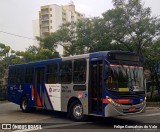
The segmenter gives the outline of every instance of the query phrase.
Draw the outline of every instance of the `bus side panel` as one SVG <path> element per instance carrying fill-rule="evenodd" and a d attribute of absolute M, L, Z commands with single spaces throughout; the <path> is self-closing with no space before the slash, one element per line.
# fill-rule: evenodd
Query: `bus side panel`
<path fill-rule="evenodd" d="M 29 107 L 34 107 L 34 103 L 32 95 L 32 85 L 28 84 L 24 84 L 20 85 L 12 85 L 8 86 L 8 101 L 18 104 L 20 104 L 21 100 L 22 95 L 23 96 L 26 96 L 28 100 L 28 103 Z"/>
<path fill-rule="evenodd" d="M 61 97 L 61 102 L 62 110 L 63 112 L 67 112 L 67 109 L 69 101 L 74 98 L 74 99 L 78 99 L 81 103 L 83 107 L 83 111 L 85 115 L 86 114 L 87 116 L 88 112 L 88 89 L 89 73 L 89 59 L 86 59 L 87 63 L 85 64 L 87 65 L 86 68 L 86 82 L 81 84 L 72 84 L 74 83 L 68 84 L 61 84 L 61 92 L 62 90 Z M 76 90 L 79 89 L 75 87 L 82 87 L 85 89 L 83 90 Z M 73 99 L 72 101 L 74 101 Z"/>
<path fill-rule="evenodd" d="M 52 93 L 52 89 L 49 93 L 49 89 L 52 87 L 48 87 L 45 83 L 45 85 L 42 85 L 38 84 L 37 87 L 37 106 L 42 107 L 49 110 L 53 110 L 52 101 L 51 103 L 52 99 L 51 101 Z"/>
<path fill-rule="evenodd" d="M 61 100 L 62 98 L 61 102 L 62 110 L 63 112 L 67 112 L 67 107 L 70 100 L 70 99 L 78 99 L 81 103 L 83 107 L 83 110 L 84 114 L 88 114 L 88 94 L 87 89 L 84 91 L 74 91 L 73 88 L 75 84 L 62 84 L 62 92 L 61 97 L 62 95 Z M 75 100 L 71 100 L 73 101 Z"/>
<path fill-rule="evenodd" d="M 27 95 L 28 103 L 29 108 L 30 107 L 34 107 L 34 101 L 33 92 L 32 94 L 33 90 L 32 92 L 33 85 L 28 84 L 24 84 L 23 86 L 22 84 L 22 91 L 23 89 L 21 96 L 21 97 L 25 95 L 26 97 Z"/>
<path fill-rule="evenodd" d="M 8 100 L 8 101 L 18 104 L 20 103 L 19 98 L 20 100 L 21 94 L 18 90 L 19 90 L 20 85 L 11 85 L 9 86 L 8 87 L 8 94 L 7 92 L 8 96 L 7 94 Z"/>

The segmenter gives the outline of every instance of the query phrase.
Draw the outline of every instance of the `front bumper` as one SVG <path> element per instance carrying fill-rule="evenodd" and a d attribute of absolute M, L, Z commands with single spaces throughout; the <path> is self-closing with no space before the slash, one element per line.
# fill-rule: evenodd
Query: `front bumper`
<path fill-rule="evenodd" d="M 131 115 L 145 112 L 146 106 L 146 101 L 143 102 L 139 104 L 133 105 L 124 105 L 116 106 L 113 104 L 109 103 L 105 108 L 105 117 L 113 117 L 123 115 Z M 135 111 L 134 112 L 130 112 L 129 110 L 131 107 L 135 107 Z"/>

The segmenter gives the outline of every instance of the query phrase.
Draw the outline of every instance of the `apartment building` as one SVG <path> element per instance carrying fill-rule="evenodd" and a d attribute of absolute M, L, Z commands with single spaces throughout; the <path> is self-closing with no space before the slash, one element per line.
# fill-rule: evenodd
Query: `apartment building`
<path fill-rule="evenodd" d="M 43 38 L 45 35 L 45 34 L 57 31 L 60 27 L 61 25 L 66 23 L 69 22 L 75 22 L 83 18 L 84 18 L 84 14 L 82 14 L 78 12 L 75 10 L 75 6 L 73 2 L 71 0 L 68 5 L 64 5 L 60 6 L 55 4 L 42 6 L 40 7 L 39 16 L 39 33 L 40 31 L 39 36 Z M 57 51 L 61 54 L 63 54 L 63 47 L 59 46 L 58 45 Z M 38 29 L 37 31 L 36 26 L 32 26 L 36 28 L 34 30 L 33 28 L 33 33 L 37 33 Z M 36 35 L 38 34 L 34 34 L 34 38 Z M 36 22 L 32 23 L 35 24 L 36 24 Z"/>

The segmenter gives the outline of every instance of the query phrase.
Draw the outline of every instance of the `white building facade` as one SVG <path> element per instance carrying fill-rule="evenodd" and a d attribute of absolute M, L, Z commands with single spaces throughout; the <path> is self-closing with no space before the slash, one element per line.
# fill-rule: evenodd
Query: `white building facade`
<path fill-rule="evenodd" d="M 40 7 L 39 16 L 39 23 L 37 22 L 33 22 L 33 28 L 40 28 L 38 29 L 33 29 L 33 34 L 35 39 L 36 34 L 43 38 L 45 35 L 46 34 L 57 31 L 63 23 L 64 24 L 70 22 L 77 22 L 79 20 L 84 18 L 84 14 L 78 13 L 80 12 L 75 11 L 75 6 L 72 1 L 68 5 L 64 5 L 60 6 L 55 4 L 43 6 Z M 58 46 L 57 50 L 62 56 L 63 54 L 63 48 L 62 46 Z M 39 35 L 37 32 L 39 29 Z M 36 26 L 37 25 L 39 26 Z"/>

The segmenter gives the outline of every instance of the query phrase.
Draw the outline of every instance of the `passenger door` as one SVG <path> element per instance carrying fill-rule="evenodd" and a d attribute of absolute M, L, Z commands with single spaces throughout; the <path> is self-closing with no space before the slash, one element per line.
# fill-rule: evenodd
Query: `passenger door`
<path fill-rule="evenodd" d="M 39 107 L 45 106 L 44 105 L 44 93 L 43 95 L 44 87 L 44 74 L 45 68 L 43 67 L 39 68 L 35 68 L 35 80 L 34 84 L 35 92 L 34 91 L 35 96 L 34 94 L 35 100 L 35 105 Z"/>
<path fill-rule="evenodd" d="M 90 62 L 90 66 L 89 70 L 90 68 L 89 75 L 89 103 L 88 101 L 89 107 L 89 113 L 92 114 L 96 114 L 101 115 L 102 113 L 102 69 L 103 65 L 102 61 L 92 61 L 94 62 Z"/>

